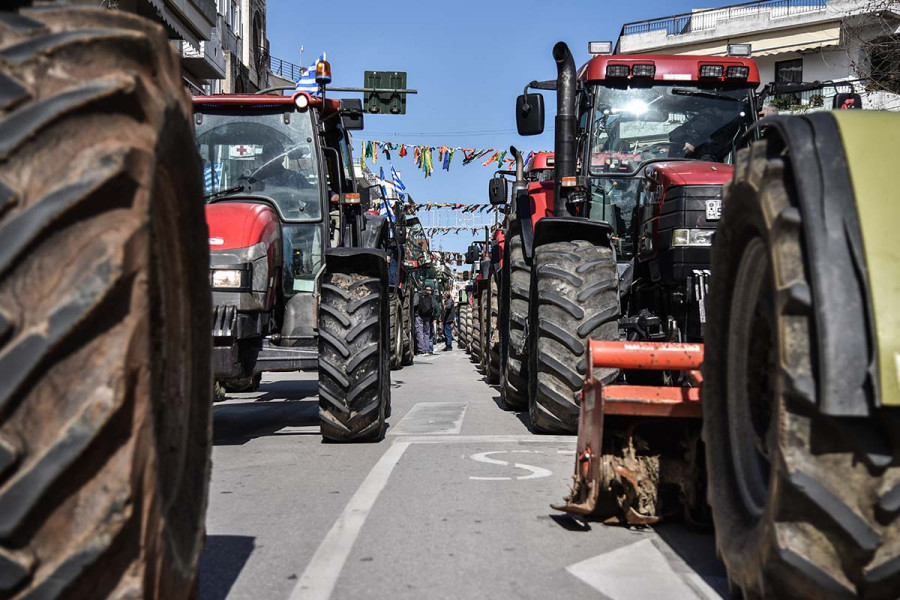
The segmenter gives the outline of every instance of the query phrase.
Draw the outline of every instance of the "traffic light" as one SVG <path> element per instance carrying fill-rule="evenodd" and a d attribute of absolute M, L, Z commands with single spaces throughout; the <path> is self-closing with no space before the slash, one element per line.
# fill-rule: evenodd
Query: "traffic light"
<path fill-rule="evenodd" d="M 364 103 L 365 111 L 374 114 L 406 114 L 406 94 L 390 91 L 394 90 L 405 90 L 407 82 L 407 73 L 392 71 L 364 71 L 364 88 L 369 89 L 373 88 L 380 91 L 365 91 L 364 96 Z"/>

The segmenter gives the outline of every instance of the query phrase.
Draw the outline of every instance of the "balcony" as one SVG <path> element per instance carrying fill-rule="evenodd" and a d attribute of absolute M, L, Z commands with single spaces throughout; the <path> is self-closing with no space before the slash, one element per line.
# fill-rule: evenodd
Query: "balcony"
<path fill-rule="evenodd" d="M 271 73 L 281 78 L 295 83 L 305 71 L 306 67 L 301 67 L 297 65 L 269 55 L 267 50 L 265 50 L 265 55 L 268 59 L 268 65 Z"/>
<path fill-rule="evenodd" d="M 825 45 L 833 45 L 837 42 L 832 39 L 842 17 L 846 16 L 858 0 L 757 0 L 757 1 L 710 9 L 699 9 L 692 12 L 628 23 L 623 26 L 614 52 L 623 54 L 644 52 L 693 45 L 699 52 L 719 44 L 703 47 L 717 40 L 729 39 L 733 43 L 759 41 L 755 39 L 742 40 L 741 37 L 759 38 L 762 33 L 772 38 L 771 43 L 764 43 L 763 47 L 776 46 L 780 40 L 780 31 L 789 29 L 805 36 L 805 40 L 787 40 L 788 44 L 809 42 L 814 45 L 821 41 Z M 757 55 L 757 46 L 754 42 L 753 54 Z"/>
<path fill-rule="evenodd" d="M 661 30 L 665 30 L 667 35 L 683 35 L 694 32 L 714 29 L 721 22 L 744 17 L 766 14 L 771 20 L 795 15 L 826 11 L 827 0 L 759 0 L 759 1 L 729 6 L 721 8 L 697 10 L 693 12 L 625 24 L 620 35 L 631 35 Z"/>
<path fill-rule="evenodd" d="M 199 79 L 220 79 L 225 78 L 226 70 L 226 61 L 221 43 L 217 35 L 216 30 L 212 30 L 209 41 L 200 41 L 196 47 L 186 40 L 180 41 L 183 68 Z"/>

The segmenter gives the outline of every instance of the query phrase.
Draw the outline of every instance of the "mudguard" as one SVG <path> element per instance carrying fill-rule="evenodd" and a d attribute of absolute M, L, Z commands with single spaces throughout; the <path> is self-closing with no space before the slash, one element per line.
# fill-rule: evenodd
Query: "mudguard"
<path fill-rule="evenodd" d="M 847 201 L 855 196 L 841 134 L 834 116 L 826 112 L 800 116 L 767 118 L 758 125 L 764 138 L 779 141 L 787 148 L 792 167 L 807 249 L 807 261 L 812 290 L 790 290 L 792 296 L 811 293 L 817 317 L 815 329 L 819 376 L 818 408 L 824 415 L 867 417 L 881 404 L 878 371 L 879 359 L 867 261 L 855 202 Z M 866 389 L 875 390 L 873 403 L 867 399 Z M 887 177 L 886 171 L 874 176 Z M 883 357 L 892 363 L 894 357 Z"/>
<path fill-rule="evenodd" d="M 581 217 L 554 217 L 540 218 L 534 228 L 534 235 L 533 248 L 549 243 L 574 240 L 587 240 L 598 246 L 611 246 L 610 234 L 614 231 L 608 223 L 600 221 L 594 221 Z"/>

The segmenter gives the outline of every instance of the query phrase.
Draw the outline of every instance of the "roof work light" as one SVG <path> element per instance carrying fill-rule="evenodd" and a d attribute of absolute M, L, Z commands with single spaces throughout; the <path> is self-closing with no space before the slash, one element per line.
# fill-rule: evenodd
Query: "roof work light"
<path fill-rule="evenodd" d="M 751 57 L 751 44 L 727 44 L 727 56 L 744 57 Z"/>
<path fill-rule="evenodd" d="M 612 54 L 612 42 L 608 41 L 595 41 L 593 42 L 589 42 L 589 53 L 593 55 Z"/>

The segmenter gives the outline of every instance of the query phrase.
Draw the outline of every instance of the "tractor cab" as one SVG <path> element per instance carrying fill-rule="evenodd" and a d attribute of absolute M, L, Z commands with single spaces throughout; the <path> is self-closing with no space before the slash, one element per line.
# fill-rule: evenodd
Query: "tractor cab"
<path fill-rule="evenodd" d="M 539 182 L 552 181 L 554 176 L 554 160 L 552 152 L 535 152 L 527 161 L 524 166 L 525 179 L 530 182 Z"/>

